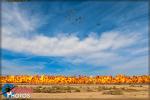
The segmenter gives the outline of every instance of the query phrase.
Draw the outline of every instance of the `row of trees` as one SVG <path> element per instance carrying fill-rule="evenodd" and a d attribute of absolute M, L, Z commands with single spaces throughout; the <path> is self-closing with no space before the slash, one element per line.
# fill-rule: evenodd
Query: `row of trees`
<path fill-rule="evenodd" d="M 149 75 L 133 76 L 118 75 L 113 77 L 114 76 L 93 76 L 95 77 L 89 76 L 57 76 L 41 75 L 42 76 L 36 75 L 32 76 L 26 75 L 18 75 L 14 76 L 10 75 L 11 76 L 0 76 L 1 83 L 20 83 L 37 84 L 112 84 L 127 83 L 127 84 L 134 83 L 150 83 L 150 77 Z"/>

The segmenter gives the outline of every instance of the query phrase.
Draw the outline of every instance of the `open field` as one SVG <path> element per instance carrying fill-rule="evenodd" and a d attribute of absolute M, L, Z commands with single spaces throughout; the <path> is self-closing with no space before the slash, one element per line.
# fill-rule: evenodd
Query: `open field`
<path fill-rule="evenodd" d="M 73 85 L 15 85 L 18 87 L 29 87 L 33 89 L 33 93 L 31 94 L 31 98 L 34 99 L 42 99 L 57 100 L 76 99 L 81 100 L 79 99 L 88 100 L 86 99 L 93 100 L 114 100 L 118 99 L 117 100 L 123 99 L 121 100 L 149 100 L 149 87 L 148 85 L 144 85 L 138 84 L 140 85 L 135 84 L 129 85 L 94 85 L 95 84 L 85 85 L 81 84 L 75 85 L 71 84 Z M 3 96 L 2 98 L 4 98 Z"/>

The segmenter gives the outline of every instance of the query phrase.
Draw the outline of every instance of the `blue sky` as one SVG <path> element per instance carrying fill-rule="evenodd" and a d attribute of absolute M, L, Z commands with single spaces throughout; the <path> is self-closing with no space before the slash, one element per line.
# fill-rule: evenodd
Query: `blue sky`
<path fill-rule="evenodd" d="M 47 2 L 35 2 L 13 3 L 3 2 L 2 7 L 2 44 L 1 48 L 2 54 L 2 74 L 6 75 L 7 74 L 37 74 L 60 75 L 113 75 L 120 74 L 135 75 L 148 74 L 148 2 L 133 2 L 129 1 L 123 2 L 115 2 L 85 1 L 63 2 L 59 1 Z"/>

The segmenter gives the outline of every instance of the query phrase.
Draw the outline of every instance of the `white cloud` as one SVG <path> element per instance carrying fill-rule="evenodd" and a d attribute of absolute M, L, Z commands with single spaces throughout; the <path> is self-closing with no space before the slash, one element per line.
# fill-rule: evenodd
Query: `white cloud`
<path fill-rule="evenodd" d="M 124 62 L 127 60 L 132 59 L 132 56 L 129 55 L 128 57 L 120 55 L 125 51 L 125 50 L 129 48 L 133 45 L 136 45 L 137 42 L 140 41 L 140 38 L 134 35 L 128 34 L 124 34 L 112 32 L 107 32 L 109 33 L 103 33 L 99 38 L 95 38 L 91 36 L 84 38 L 86 39 L 81 40 L 76 36 L 53 37 L 49 37 L 41 35 L 36 35 L 31 38 L 19 37 L 13 37 L 11 36 L 3 37 L 2 42 L 2 48 L 16 52 L 34 54 L 34 55 L 47 56 L 62 57 L 66 58 L 63 60 L 76 64 L 84 63 L 91 64 L 97 66 L 101 65 L 110 66 L 117 66 L 118 63 Z"/>
<path fill-rule="evenodd" d="M 35 55 L 52 56 L 78 56 L 86 54 L 94 53 L 94 55 L 96 51 L 96 55 L 94 56 L 97 56 L 97 54 L 104 54 L 104 51 L 110 49 L 116 50 L 122 48 L 124 48 L 130 46 L 138 41 L 138 38 L 134 36 L 129 38 L 128 36 L 124 36 L 124 34 L 114 33 L 104 33 L 102 36 L 97 39 L 92 37 L 88 37 L 83 40 L 81 40 L 77 37 L 76 36 L 60 37 L 48 37 L 40 35 L 33 36 L 32 38 L 16 37 L 6 36 L 8 37 L 2 37 L 2 48 L 10 50 L 19 52 L 35 54 Z M 91 56 L 92 58 L 92 55 Z"/>

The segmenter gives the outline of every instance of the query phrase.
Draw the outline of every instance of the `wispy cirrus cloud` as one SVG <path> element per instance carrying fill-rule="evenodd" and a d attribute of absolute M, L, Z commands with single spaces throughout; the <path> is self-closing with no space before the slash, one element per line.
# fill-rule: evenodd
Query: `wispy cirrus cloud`
<path fill-rule="evenodd" d="M 23 9 L 20 9 L 19 4 L 17 3 L 11 3 L 3 2 L 2 5 L 2 33 L 3 33 L 2 36 L 4 35 L 5 36 L 7 35 L 12 36 L 10 35 L 15 36 L 30 36 L 30 35 L 35 33 L 38 28 L 43 25 L 46 24 L 46 19 L 47 21 L 46 17 L 43 18 L 46 18 L 41 21 L 39 18 L 43 16 L 38 13 L 34 14 L 31 14 L 33 13 L 29 10 L 27 11 Z"/>

